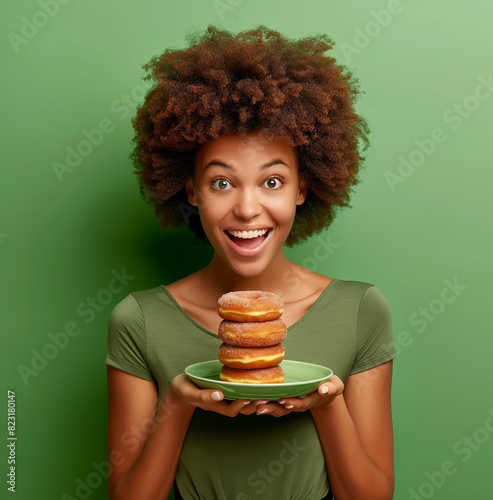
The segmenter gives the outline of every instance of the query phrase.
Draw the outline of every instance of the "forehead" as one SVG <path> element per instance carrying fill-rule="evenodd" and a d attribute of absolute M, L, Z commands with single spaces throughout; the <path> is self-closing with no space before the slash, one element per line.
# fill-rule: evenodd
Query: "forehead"
<path fill-rule="evenodd" d="M 297 154 L 295 149 L 285 141 L 268 139 L 260 133 L 256 132 L 248 135 L 243 139 L 239 134 L 229 135 L 224 135 L 219 138 L 201 146 L 198 151 L 195 160 L 196 167 L 202 166 L 213 160 L 220 160 L 233 166 L 238 166 L 249 164 L 261 166 L 261 165 L 277 159 L 281 159 L 290 166 L 297 167 Z"/>

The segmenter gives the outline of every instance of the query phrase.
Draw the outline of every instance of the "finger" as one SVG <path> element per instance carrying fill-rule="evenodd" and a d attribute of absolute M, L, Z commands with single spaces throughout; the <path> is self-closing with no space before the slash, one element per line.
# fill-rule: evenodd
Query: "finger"
<path fill-rule="evenodd" d="M 237 399 L 239 400 L 232 401 L 228 403 L 227 415 L 231 416 L 235 416 L 239 413 L 242 413 L 245 407 L 246 407 L 251 403 L 250 400 L 241 399 Z M 253 409 L 252 412 L 253 414 Z"/>
<path fill-rule="evenodd" d="M 316 404 L 321 398 L 316 391 L 312 393 L 307 395 L 302 398 L 288 398 L 279 400 L 280 405 L 287 410 L 292 411 L 304 411 L 309 408 Z"/>
<path fill-rule="evenodd" d="M 281 409 L 284 411 L 284 407 L 283 406 L 278 404 L 279 403 L 269 401 L 267 404 L 261 403 L 263 402 L 258 402 L 258 403 L 256 407 L 256 411 L 257 415 L 261 415 L 279 413 L 278 410 Z"/>
<path fill-rule="evenodd" d="M 248 399 L 237 399 L 236 401 L 240 402 L 244 405 L 248 405 L 248 404 L 252 403 L 252 401 Z"/>
<path fill-rule="evenodd" d="M 266 409 L 268 410 L 260 414 L 262 415 L 266 415 L 276 417 L 281 417 L 291 413 L 292 410 L 287 409 L 281 405 L 277 403 L 276 403 L 272 405 Z"/>
<path fill-rule="evenodd" d="M 218 403 L 224 399 L 224 395 L 221 391 L 209 389 L 199 389 L 199 392 L 194 393 L 192 397 L 195 400 L 202 403 Z"/>
<path fill-rule="evenodd" d="M 206 411 L 212 411 L 229 417 L 233 417 L 239 414 L 242 409 L 250 403 L 245 400 L 235 400 L 237 401 L 221 400 L 223 401 L 205 402 L 199 402 L 194 405 Z"/>
<path fill-rule="evenodd" d="M 329 396 L 334 397 L 342 393 L 344 389 L 344 385 L 338 376 L 332 376 L 331 379 L 323 383 L 318 387 L 317 391 L 320 396 L 325 397 Z"/>
<path fill-rule="evenodd" d="M 252 414 L 256 413 L 256 402 L 250 402 L 244 406 L 240 411 L 241 414 L 248 415 L 252 415 Z"/>
<path fill-rule="evenodd" d="M 194 384 L 190 381 L 186 382 L 185 380 L 181 386 L 181 392 L 184 399 L 188 402 L 193 404 L 196 403 L 210 403 L 222 401 L 224 398 L 224 394 L 220 391 L 216 389 L 200 389 Z"/>
<path fill-rule="evenodd" d="M 279 401 L 279 404 L 283 406 L 283 407 L 288 410 L 292 410 L 296 407 L 295 406 L 292 401 L 282 400 L 283 401 Z"/>

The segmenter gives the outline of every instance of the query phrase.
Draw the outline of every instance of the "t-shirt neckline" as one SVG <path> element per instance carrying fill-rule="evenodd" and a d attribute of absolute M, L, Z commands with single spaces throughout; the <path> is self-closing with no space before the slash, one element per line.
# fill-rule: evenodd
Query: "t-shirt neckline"
<path fill-rule="evenodd" d="M 217 334 L 211 331 L 200 324 L 191 317 L 186 312 L 180 305 L 166 287 L 165 285 L 160 285 L 179 312 L 190 322 L 198 328 L 208 334 L 216 338 L 219 338 Z M 288 331 L 292 330 L 299 324 L 305 320 L 317 307 L 323 298 L 332 287 L 333 283 L 341 280 L 334 278 L 324 289 L 312 305 L 305 314 L 294 323 L 287 328 Z"/>

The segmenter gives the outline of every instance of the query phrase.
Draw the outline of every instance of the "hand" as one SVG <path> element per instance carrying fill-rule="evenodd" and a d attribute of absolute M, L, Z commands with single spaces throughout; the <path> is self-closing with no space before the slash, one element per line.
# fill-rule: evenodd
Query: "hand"
<path fill-rule="evenodd" d="M 249 414 L 251 408 L 254 403 L 256 404 L 255 410 L 257 414 L 266 414 L 278 417 L 283 416 L 291 412 L 303 412 L 312 408 L 330 404 L 335 398 L 343 393 L 344 385 L 338 376 L 333 375 L 328 381 L 324 382 L 313 392 L 302 398 L 283 398 L 276 402 L 272 401 L 259 401 L 253 402 L 242 409 L 239 413 L 244 413 Z"/>
<path fill-rule="evenodd" d="M 240 399 L 233 401 L 224 401 L 224 395 L 222 391 L 215 389 L 200 389 L 184 374 L 180 374 L 174 378 L 169 389 L 173 398 L 177 404 L 185 404 L 207 410 L 216 412 L 226 416 L 234 417 L 244 410 L 250 409 L 250 413 L 255 413 L 255 406 L 250 400 Z"/>

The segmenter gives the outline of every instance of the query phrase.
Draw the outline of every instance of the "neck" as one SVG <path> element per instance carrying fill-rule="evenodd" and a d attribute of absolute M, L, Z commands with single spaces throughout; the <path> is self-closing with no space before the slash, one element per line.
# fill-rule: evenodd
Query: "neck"
<path fill-rule="evenodd" d="M 270 291 L 283 295 L 282 291 L 286 288 L 286 277 L 292 269 L 297 266 L 287 259 L 281 249 L 278 255 L 264 271 L 260 274 L 252 276 L 243 276 L 238 274 L 224 263 L 220 257 L 215 254 L 207 267 L 203 270 L 206 275 L 211 288 L 211 293 L 214 290 L 218 296 L 230 291 L 249 290 L 259 290 Z"/>

